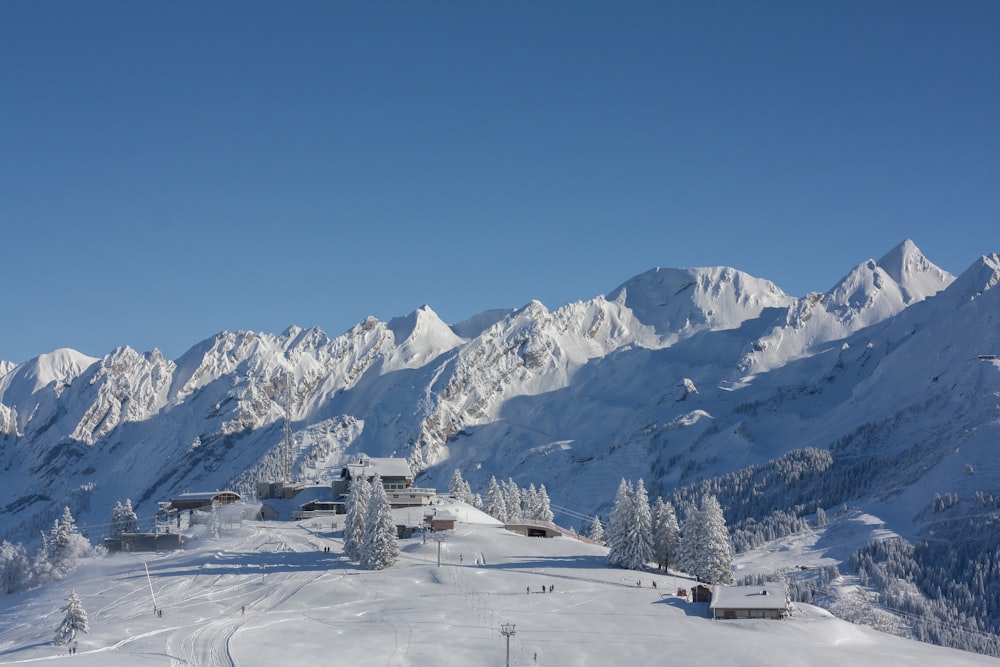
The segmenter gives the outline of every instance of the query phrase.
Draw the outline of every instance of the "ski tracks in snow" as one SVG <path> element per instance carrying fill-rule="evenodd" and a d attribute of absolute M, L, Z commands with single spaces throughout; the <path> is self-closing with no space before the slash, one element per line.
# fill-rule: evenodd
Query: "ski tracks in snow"
<path fill-rule="evenodd" d="M 207 665 L 239 667 L 232 653 L 231 642 L 233 636 L 244 621 L 243 616 L 235 618 L 227 617 L 205 621 L 193 626 L 178 629 L 182 632 L 177 632 L 168 640 L 167 645 L 172 667 L 185 667 Z M 174 646 L 178 637 L 180 637 L 179 645 Z"/>

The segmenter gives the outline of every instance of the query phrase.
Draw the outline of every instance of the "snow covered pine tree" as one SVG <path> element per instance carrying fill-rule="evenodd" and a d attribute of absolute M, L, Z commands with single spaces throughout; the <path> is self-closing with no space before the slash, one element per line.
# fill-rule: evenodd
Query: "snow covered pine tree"
<path fill-rule="evenodd" d="M 720 504 L 714 495 L 707 495 L 703 498 L 700 510 L 692 512 L 685 522 L 679 552 L 679 565 L 682 570 L 694 576 L 700 581 L 716 584 L 728 584 L 733 582 L 732 567 L 734 553 L 725 519 Z"/>
<path fill-rule="evenodd" d="M 89 633 L 89 620 L 80 600 L 74 589 L 68 598 L 66 606 L 63 608 L 64 618 L 57 632 L 54 643 L 58 645 L 65 645 L 74 642 L 79 632 Z"/>
<path fill-rule="evenodd" d="M 456 468 L 449 483 L 449 493 L 456 499 L 474 506 L 473 495 L 470 485 L 462 476 L 460 469 Z"/>
<path fill-rule="evenodd" d="M 622 478 L 611 514 L 609 527 L 606 534 L 609 549 L 608 564 L 629 569 L 642 569 L 654 557 L 652 539 L 652 518 L 644 485 L 641 479 L 634 488 L 630 483 Z"/>
<path fill-rule="evenodd" d="M 137 532 L 137 516 L 132 507 L 131 500 L 127 499 L 125 505 L 118 501 L 113 509 L 107 537 L 114 540 L 120 539 L 122 533 L 132 533 Z"/>
<path fill-rule="evenodd" d="M 393 519 L 389 501 L 380 477 L 376 474 L 371 485 L 371 489 L 364 522 L 365 526 L 365 534 L 360 561 L 362 567 L 372 570 L 380 570 L 393 566 L 399 555 L 396 529 Z"/>
<path fill-rule="evenodd" d="M 350 560 L 357 561 L 361 559 L 362 548 L 366 534 L 365 523 L 369 498 L 371 491 L 371 486 L 364 476 L 360 475 L 357 479 L 352 479 L 345 508 L 343 547 L 344 553 Z"/>
<path fill-rule="evenodd" d="M 631 519 L 631 504 L 634 491 L 630 483 L 622 478 L 618 488 L 606 530 L 606 542 L 609 549 L 607 560 L 607 565 L 623 567 L 625 535 L 628 523 Z"/>
<path fill-rule="evenodd" d="M 630 569 L 643 569 L 654 557 L 652 537 L 652 516 L 643 480 L 640 478 L 636 485 L 631 505 L 632 518 L 626 540 L 627 548 L 624 566 Z"/>
<path fill-rule="evenodd" d="M 554 518 L 549 497 L 545 485 L 541 484 L 538 490 L 536 514 L 534 518 L 540 521 L 549 522 L 553 522 Z"/>
<path fill-rule="evenodd" d="M 485 512 L 499 521 L 506 523 L 509 519 L 504 493 L 496 479 L 495 476 L 491 476 L 487 490 Z"/>
<path fill-rule="evenodd" d="M 26 549 L 22 545 L 3 540 L 0 544 L 0 595 L 11 594 L 27 588 L 30 584 L 32 576 L 31 560 Z"/>
<path fill-rule="evenodd" d="M 591 524 L 586 536 L 592 540 L 599 543 L 603 543 L 605 536 L 604 528 L 600 518 L 595 516 L 593 521 Z"/>
<path fill-rule="evenodd" d="M 667 570 L 672 565 L 676 565 L 677 553 L 680 541 L 679 534 L 679 528 L 673 505 L 658 497 L 653 510 L 653 542 L 655 559 L 663 570 Z"/>
<path fill-rule="evenodd" d="M 61 579 L 70 573 L 76 566 L 78 558 L 89 556 L 92 550 L 89 541 L 79 533 L 69 507 L 65 507 L 62 516 L 55 521 L 46 544 L 48 560 L 51 564 L 54 578 Z"/>

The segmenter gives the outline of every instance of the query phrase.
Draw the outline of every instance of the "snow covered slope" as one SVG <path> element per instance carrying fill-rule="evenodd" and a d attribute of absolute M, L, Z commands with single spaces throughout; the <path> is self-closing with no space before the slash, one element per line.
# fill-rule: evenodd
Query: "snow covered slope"
<path fill-rule="evenodd" d="M 89 619 L 90 632 L 78 637 L 72 663 L 79 666 L 327 664 L 468 666 L 509 664 L 527 666 L 658 664 L 667 656 L 692 666 L 802 664 L 818 667 L 907 665 L 966 666 L 995 664 L 995 659 L 909 641 L 839 620 L 813 606 L 797 604 L 788 620 L 708 620 L 706 603 L 691 603 L 671 593 L 692 583 L 678 576 L 617 570 L 605 567 L 606 549 L 567 538 L 529 538 L 511 534 L 461 505 L 458 527 L 440 545 L 415 537 L 401 542 L 402 556 L 391 570 L 363 571 L 341 557 L 341 533 L 318 523 L 251 523 L 230 527 L 221 538 L 202 537 L 189 549 L 175 553 L 120 554 L 86 564 L 66 579 L 29 593 L 0 597 L 0 665 L 46 661 L 67 655 L 67 647 L 51 645 L 68 595 L 75 590 Z M 805 547 L 783 553 L 799 562 L 813 562 Z M 501 633 L 502 624 L 510 624 L 510 640 Z"/>
<path fill-rule="evenodd" d="M 555 504 L 590 513 L 606 510 L 620 477 L 643 478 L 654 494 L 770 460 L 807 445 L 869 460 L 887 473 L 857 493 L 874 503 L 890 496 L 907 498 L 896 512 L 903 535 L 921 530 L 921 512 L 937 493 L 1000 493 L 1000 471 L 989 450 L 997 435 L 1000 368 L 989 356 L 997 354 L 997 256 L 985 256 L 956 279 L 935 266 L 907 240 L 876 261 L 862 262 L 826 293 L 789 297 L 772 283 L 730 268 L 654 269 L 600 296 L 551 309 L 536 301 L 510 311 L 490 311 L 449 328 L 427 305 L 386 324 L 370 317 L 334 339 L 318 329 L 290 328 L 278 335 L 248 331 L 224 332 L 197 344 L 175 361 L 122 347 L 97 360 L 64 349 L 4 370 L 0 380 L 0 465 L 6 480 L 0 491 L 0 535 L 31 541 L 68 504 L 82 523 L 102 524 L 115 501 L 130 497 L 140 515 L 151 517 L 156 502 L 181 492 L 229 487 L 252 493 L 256 480 L 277 477 L 286 406 L 292 417 L 296 477 L 322 482 L 345 455 L 406 456 L 421 474 L 417 483 L 444 487 L 456 467 L 478 491 L 494 476 L 547 486 Z M 892 458 L 903 455 L 908 463 L 901 471 Z"/>

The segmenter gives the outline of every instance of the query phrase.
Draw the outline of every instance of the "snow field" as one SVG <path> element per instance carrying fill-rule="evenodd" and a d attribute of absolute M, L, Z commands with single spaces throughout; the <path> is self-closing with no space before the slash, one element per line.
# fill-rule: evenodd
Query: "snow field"
<path fill-rule="evenodd" d="M 705 604 L 692 604 L 668 594 L 677 586 L 690 586 L 683 577 L 605 567 L 607 549 L 566 538 L 526 538 L 507 532 L 475 510 L 459 508 L 465 520 L 440 543 L 441 567 L 437 565 L 439 543 L 417 537 L 400 541 L 401 557 L 394 567 L 381 571 L 366 571 L 340 556 L 340 535 L 313 523 L 248 522 L 219 539 L 201 537 L 189 549 L 175 553 L 121 554 L 87 562 L 67 579 L 27 593 L 0 598 L 0 665 L 33 663 L 66 656 L 67 648 L 51 645 L 69 590 L 76 589 L 90 618 L 91 632 L 79 639 L 74 665 L 323 665 L 327 664 L 447 667 L 505 664 L 507 639 L 500 633 L 500 623 L 516 624 L 510 640 L 511 664 L 577 666 L 660 663 L 666 656 L 689 665 L 929 665 L 996 664 L 993 659 L 892 637 L 838 620 L 814 607 L 801 604 L 787 621 L 710 621 Z M 806 562 L 821 558 L 805 540 L 786 543 L 782 557 Z M 143 562 L 147 563 L 161 617 L 155 616 Z M 767 561 L 758 553 L 743 571 Z M 553 592 L 540 593 L 542 586 L 554 586 Z"/>

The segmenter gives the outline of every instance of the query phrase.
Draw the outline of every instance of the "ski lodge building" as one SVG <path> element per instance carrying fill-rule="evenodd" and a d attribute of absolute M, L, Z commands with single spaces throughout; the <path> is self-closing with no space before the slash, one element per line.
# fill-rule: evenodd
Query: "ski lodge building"
<path fill-rule="evenodd" d="M 380 478 L 392 508 L 419 507 L 432 505 L 436 496 L 436 489 L 412 487 L 414 476 L 405 458 L 374 458 L 362 455 L 356 462 L 349 463 L 342 468 L 340 475 L 332 484 L 334 497 L 345 502 L 352 480 L 364 478 L 371 482 L 377 474 Z"/>
<path fill-rule="evenodd" d="M 785 585 L 778 583 L 768 583 L 761 586 L 725 586 L 717 585 L 713 587 L 712 598 L 709 608 L 714 619 L 762 618 L 773 619 L 782 619 L 788 615 L 786 592 Z"/>

